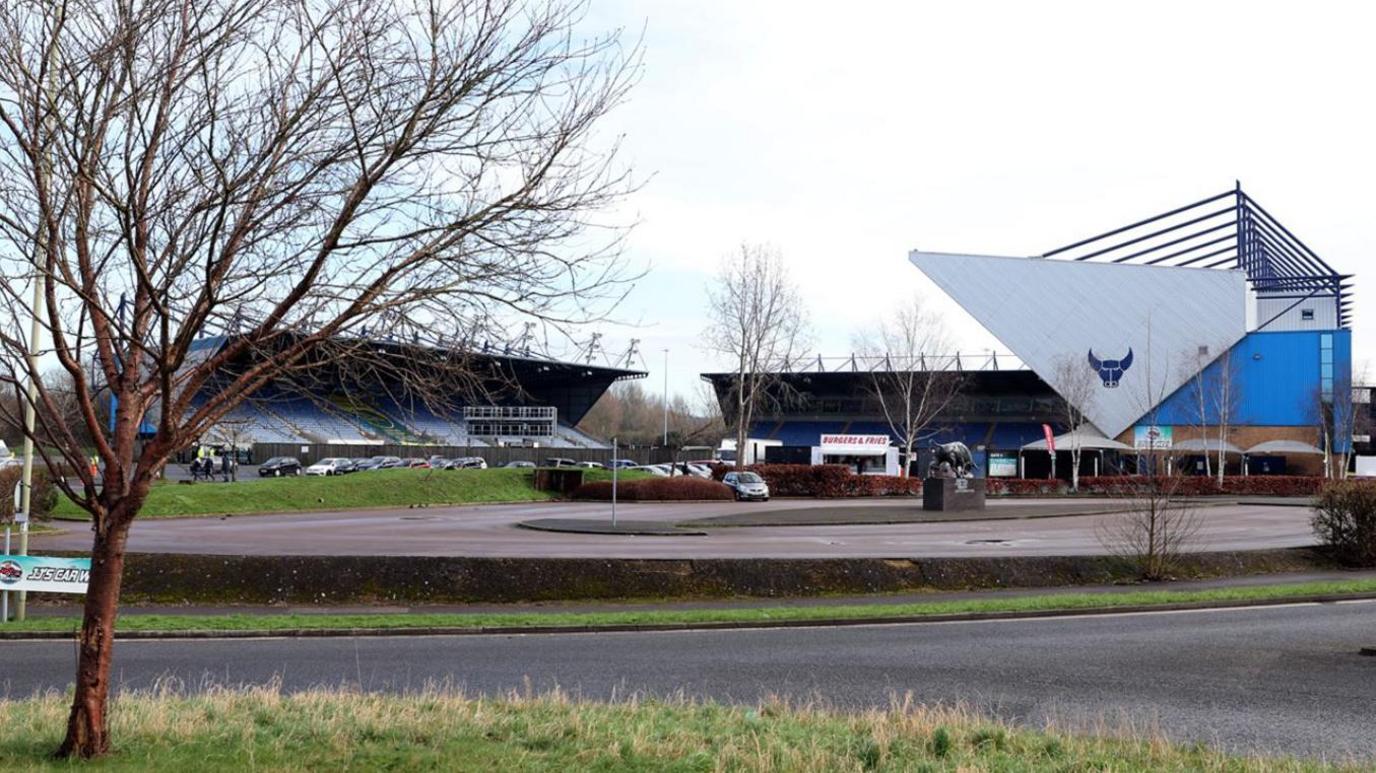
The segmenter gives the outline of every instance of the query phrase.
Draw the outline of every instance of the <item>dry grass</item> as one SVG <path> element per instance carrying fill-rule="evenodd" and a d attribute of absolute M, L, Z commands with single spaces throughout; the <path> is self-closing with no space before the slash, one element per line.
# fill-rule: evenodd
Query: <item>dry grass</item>
<path fill-rule="evenodd" d="M 777 701 L 750 708 L 684 701 L 624 700 L 612 703 L 583 702 L 561 694 L 473 700 L 449 689 L 429 689 L 404 697 L 322 690 L 287 695 L 273 688 L 187 692 L 171 687 L 150 693 L 125 695 L 116 701 L 111 722 L 117 753 L 98 765 L 110 770 L 479 770 L 862 771 L 866 770 L 1133 771 L 1312 771 L 1341 769 L 1315 763 L 1229 756 L 1199 747 L 1177 747 L 1159 737 L 1078 736 L 1017 730 L 958 709 L 929 708 L 901 699 L 885 711 L 841 714 L 816 705 L 793 705 Z M 46 758 L 57 745 L 66 714 L 66 698 L 50 695 L 23 701 L 0 701 L 0 769 L 46 770 L 68 766 Z"/>

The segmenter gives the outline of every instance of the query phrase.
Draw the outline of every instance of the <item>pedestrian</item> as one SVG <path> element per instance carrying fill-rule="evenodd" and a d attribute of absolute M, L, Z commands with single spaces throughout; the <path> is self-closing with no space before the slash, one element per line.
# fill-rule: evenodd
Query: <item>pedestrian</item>
<path fill-rule="evenodd" d="M 231 463 L 230 456 L 226 453 L 221 456 L 221 470 L 223 482 L 230 482 L 230 477 Z"/>

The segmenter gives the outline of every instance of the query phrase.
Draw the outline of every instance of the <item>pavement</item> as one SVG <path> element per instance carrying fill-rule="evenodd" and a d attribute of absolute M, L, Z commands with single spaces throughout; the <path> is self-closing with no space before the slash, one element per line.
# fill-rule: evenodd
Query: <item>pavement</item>
<path fill-rule="evenodd" d="M 702 537 L 559 533 L 517 528 L 518 522 L 540 518 L 605 519 L 610 515 L 608 503 L 570 502 L 438 507 L 410 510 L 387 509 L 202 518 L 137 520 L 132 528 L 129 546 L 131 551 L 228 555 L 387 555 L 562 558 L 884 558 L 1084 555 L 1104 554 L 1104 530 L 1120 515 L 1102 513 L 1033 518 L 1000 518 L 1000 514 L 1056 501 L 1018 498 L 988 501 L 989 519 L 946 522 L 736 527 L 710 530 Z M 1189 547 L 1200 552 L 1281 548 L 1314 545 L 1308 507 L 1240 502 L 1199 508 L 1200 529 Z M 880 498 L 851 500 L 772 500 L 768 502 L 654 503 L 623 504 L 618 513 L 628 520 L 668 523 L 775 510 L 816 510 L 822 518 L 905 506 L 920 510 L 920 502 Z M 34 550 L 89 550 L 90 538 L 85 527 L 74 522 L 67 533 L 34 537 Z"/>
<path fill-rule="evenodd" d="M 118 690 L 179 684 L 192 691 L 212 686 L 279 683 L 284 690 L 346 685 L 372 691 L 407 692 L 438 684 L 477 694 L 541 692 L 557 688 L 594 700 L 638 695 L 702 698 L 751 704 L 772 696 L 846 709 L 887 706 L 907 693 L 923 704 L 965 705 L 1015 722 L 1082 732 L 1133 728 L 1183 742 L 1200 741 L 1238 752 L 1368 760 L 1376 753 L 1376 658 L 1359 656 L 1358 649 L 1376 639 L 1376 603 L 1349 603 L 1030 620 L 876 625 L 845 628 L 494 636 L 161 641 L 122 642 L 117 646 L 113 680 Z M 72 673 L 72 647 L 48 642 L 5 642 L 0 694 L 15 697 L 67 687 Z"/>

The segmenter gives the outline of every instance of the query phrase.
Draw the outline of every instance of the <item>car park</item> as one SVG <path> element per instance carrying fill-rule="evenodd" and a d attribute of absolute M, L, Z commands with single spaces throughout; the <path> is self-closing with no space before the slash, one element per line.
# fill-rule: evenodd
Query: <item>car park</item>
<path fill-rule="evenodd" d="M 260 477 L 280 477 L 286 475 L 302 475 L 302 466 L 299 460 L 293 457 L 273 457 L 261 464 L 258 469 Z"/>
<path fill-rule="evenodd" d="M 311 476 L 323 476 L 343 474 L 340 467 L 347 467 L 351 466 L 348 459 L 341 458 L 324 458 L 305 468 L 305 474 Z"/>
<path fill-rule="evenodd" d="M 513 460 L 515 461 L 510 461 L 501 466 L 505 468 L 513 469 L 529 469 L 537 466 L 534 462 L 523 460 Z"/>
<path fill-rule="evenodd" d="M 730 472 L 725 475 L 722 482 L 731 487 L 737 500 L 756 499 L 762 501 L 768 501 L 770 494 L 768 486 L 758 474 L 748 471 Z"/>

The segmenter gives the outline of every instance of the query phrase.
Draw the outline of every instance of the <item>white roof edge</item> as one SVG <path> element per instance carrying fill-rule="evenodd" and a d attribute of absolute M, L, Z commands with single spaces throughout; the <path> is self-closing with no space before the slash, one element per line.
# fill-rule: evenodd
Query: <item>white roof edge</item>
<path fill-rule="evenodd" d="M 1211 268 L 1192 266 L 1173 266 L 1107 262 L 1087 260 L 1083 261 L 1065 260 L 1037 255 L 1027 256 L 1013 256 L 972 253 L 938 252 L 914 249 L 909 251 L 909 259 L 916 265 L 918 256 L 993 259 L 1019 261 L 1037 261 L 1109 268 L 1162 269 L 1178 271 L 1211 272 L 1237 272 L 1246 275 L 1244 270 L 1236 268 Z"/>

